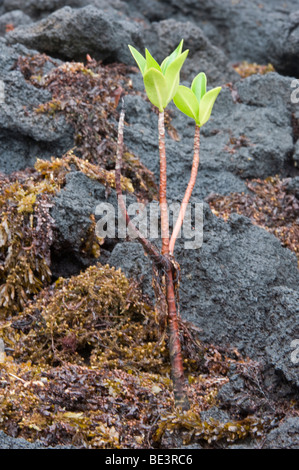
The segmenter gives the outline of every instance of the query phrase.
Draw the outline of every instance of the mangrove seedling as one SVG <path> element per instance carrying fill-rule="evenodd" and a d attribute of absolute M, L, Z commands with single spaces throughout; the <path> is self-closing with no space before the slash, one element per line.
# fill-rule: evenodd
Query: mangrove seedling
<path fill-rule="evenodd" d="M 162 244 L 161 253 L 152 243 L 145 239 L 132 222 L 127 212 L 122 195 L 120 182 L 123 146 L 124 108 L 122 108 L 119 121 L 117 153 L 115 171 L 115 180 L 119 203 L 125 217 L 127 225 L 134 231 L 137 238 L 151 258 L 161 281 L 161 291 L 165 292 L 169 337 L 169 349 L 175 402 L 175 406 L 180 406 L 184 409 L 189 409 L 189 404 L 186 389 L 179 331 L 179 321 L 177 313 L 177 305 L 176 280 L 178 273 L 178 265 L 173 257 L 174 244 L 183 221 L 186 205 L 190 198 L 195 183 L 199 162 L 199 128 L 209 119 L 213 105 L 219 91 L 206 92 L 206 79 L 204 74 L 199 74 L 193 81 L 191 90 L 180 85 L 180 71 L 188 54 L 188 50 L 182 52 L 183 39 L 175 50 L 159 65 L 146 48 L 144 58 L 134 47 L 128 46 L 142 74 L 146 93 L 150 102 L 158 108 L 158 129 L 160 164 L 160 175 L 159 196 Z M 194 155 L 190 180 L 181 207 L 180 214 L 171 237 L 169 237 L 169 230 L 168 209 L 166 193 L 167 187 L 167 163 L 166 159 L 164 110 L 173 99 L 180 110 L 195 120 L 196 125 L 194 143 Z"/>

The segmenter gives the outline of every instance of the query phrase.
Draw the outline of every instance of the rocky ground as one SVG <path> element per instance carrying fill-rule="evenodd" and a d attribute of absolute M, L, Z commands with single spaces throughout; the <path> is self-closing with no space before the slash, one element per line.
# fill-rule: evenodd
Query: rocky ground
<path fill-rule="evenodd" d="M 0 448 L 90 447 L 137 448 L 299 448 L 298 368 L 299 318 L 299 1 L 238 2 L 205 1 L 177 0 L 124 1 L 80 0 L 4 0 L 0 2 L 0 78 L 4 83 L 4 97 L 0 107 L 0 348 Z M 200 170 L 191 201 L 203 203 L 203 245 L 196 250 L 186 249 L 183 237 L 176 245 L 175 255 L 181 269 L 180 288 L 181 335 L 192 408 L 185 414 L 173 409 L 167 347 L 162 325 L 156 325 L 151 265 L 137 241 L 108 238 L 100 241 L 96 236 L 96 208 L 101 201 L 115 205 L 114 168 L 120 95 L 124 97 L 126 117 L 123 185 L 128 201 L 155 201 L 159 174 L 156 113 L 144 94 L 142 79 L 126 46 L 130 43 L 142 52 L 146 46 L 160 62 L 182 40 L 190 51 L 182 72 L 181 81 L 188 86 L 196 73 L 205 71 L 209 86 L 223 86 L 209 122 L 201 129 Z M 194 125 L 171 104 L 166 113 L 169 202 L 176 202 L 182 199 L 190 172 Z"/>

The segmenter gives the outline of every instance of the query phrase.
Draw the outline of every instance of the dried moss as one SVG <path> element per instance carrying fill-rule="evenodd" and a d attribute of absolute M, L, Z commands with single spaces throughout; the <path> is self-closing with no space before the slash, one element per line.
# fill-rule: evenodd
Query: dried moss
<path fill-rule="evenodd" d="M 176 430 L 180 430 L 183 441 L 185 445 L 198 441 L 206 441 L 210 444 L 214 442 L 223 441 L 230 443 L 239 439 L 243 439 L 249 436 L 256 438 L 262 437 L 265 427 L 269 426 L 269 418 L 264 419 L 252 417 L 248 417 L 242 420 L 223 423 L 216 420 L 211 419 L 207 421 L 202 420 L 197 406 L 196 405 L 186 412 L 175 412 L 161 417 L 161 420 L 153 436 L 153 440 L 160 444 L 165 434 Z"/>
<path fill-rule="evenodd" d="M 233 66 L 237 73 L 243 78 L 245 78 L 255 74 L 259 74 L 264 75 L 270 72 L 274 72 L 275 70 L 272 64 L 262 65 L 260 65 L 256 63 L 250 63 L 246 61 L 245 61 L 237 63 Z"/>
<path fill-rule="evenodd" d="M 3 177 L 0 182 L 0 212 L 1 216 L 0 229 L 0 319 L 20 311 L 24 308 L 30 298 L 41 289 L 49 284 L 51 280 L 50 253 L 52 238 L 53 219 L 50 214 L 53 196 L 64 186 L 67 173 L 73 168 L 82 172 L 90 178 L 98 181 L 108 188 L 115 187 L 115 178 L 114 171 L 109 171 L 98 167 L 75 156 L 71 150 L 59 160 L 54 158 L 50 161 L 38 160 L 34 169 L 16 173 L 10 177 Z M 83 251 L 95 257 L 99 256 L 100 245 L 101 241 L 97 239 L 94 228 L 96 222 L 91 214 L 90 229 L 82 248 Z M 124 191 L 133 192 L 133 186 L 128 178 L 122 177 L 122 186 Z"/>
<path fill-rule="evenodd" d="M 119 64 L 115 64 L 104 66 L 99 62 L 89 59 L 86 66 L 82 63 L 68 62 L 53 68 L 47 75 L 41 75 L 46 56 L 38 54 L 32 58 L 20 57 L 18 64 L 25 77 L 35 86 L 46 88 L 52 93 L 52 99 L 47 103 L 42 104 L 36 108 L 36 113 L 47 113 L 55 119 L 56 113 L 63 113 L 68 121 L 72 124 L 75 130 L 75 137 L 76 151 L 81 158 L 106 170 L 113 170 L 115 166 L 115 160 L 117 141 L 117 125 L 118 117 L 117 106 L 121 95 L 134 92 L 127 74 L 135 69 Z M 141 162 L 138 157 L 133 154 L 126 148 L 123 157 L 123 174 L 132 181 L 136 196 L 143 200 L 151 200 L 157 197 L 158 192 L 153 173 L 148 170 Z"/>
<path fill-rule="evenodd" d="M 153 420 L 157 420 L 161 411 L 171 404 L 172 400 L 168 385 L 163 383 L 158 376 L 148 374 L 132 375 L 120 370 L 100 369 L 96 370 L 74 365 L 67 365 L 37 371 L 29 364 L 16 365 L 8 362 L 1 370 L 0 384 L 1 408 L 0 428 L 10 434 L 21 436 L 33 441 L 37 439 L 42 440 L 46 446 L 61 443 L 90 448 L 146 448 L 150 446 L 147 440 Z"/>
<path fill-rule="evenodd" d="M 198 342 L 197 333 L 190 325 L 181 322 L 180 328 L 186 371 L 189 381 L 188 395 L 192 406 L 190 413 L 186 414 L 174 409 L 174 405 L 167 345 L 167 335 L 158 325 L 155 311 L 145 302 L 137 285 L 126 278 L 120 270 L 99 264 L 89 268 L 81 274 L 68 279 L 61 278 L 53 285 L 43 289 L 17 317 L 8 321 L 0 322 L 0 334 L 11 353 L 0 366 L 0 403 L 1 413 L 0 428 L 11 434 L 31 440 L 40 439 L 47 445 L 66 444 L 93 448 L 118 447 L 145 448 L 163 444 L 163 436 L 174 429 L 180 430 L 185 439 L 238 439 L 253 432 L 259 421 L 254 419 L 239 423 L 232 423 L 230 428 L 220 423 L 208 425 L 201 423 L 198 418 L 200 411 L 206 410 L 217 403 L 217 392 L 226 381 L 230 363 L 237 360 L 211 346 L 205 347 Z"/>
<path fill-rule="evenodd" d="M 17 339 L 13 339 L 16 333 L 5 332 L 5 337 L 14 348 L 15 359 L 30 360 L 35 364 L 55 365 L 67 362 L 90 366 L 116 368 L 132 372 L 139 370 L 153 373 L 170 374 L 166 333 L 159 324 L 156 313 L 144 300 L 136 282 L 129 281 L 120 270 L 99 264 L 90 267 L 81 274 L 67 279 L 61 278 L 53 285 L 41 292 L 10 326 L 18 332 Z M 182 324 L 181 331 L 186 370 L 191 372 L 199 370 L 202 359 L 203 349 L 191 329 Z"/>
<path fill-rule="evenodd" d="M 62 158 L 56 158 L 52 157 L 51 161 L 43 160 L 38 159 L 35 165 L 35 168 L 45 180 L 54 182 L 56 189 L 60 189 L 65 183 L 66 176 L 71 170 L 73 168 L 83 173 L 91 179 L 99 182 L 109 188 L 115 188 L 115 175 L 114 171 L 109 171 L 80 158 L 74 154 L 74 150 L 69 150 Z M 131 180 L 129 178 L 122 176 L 121 179 L 122 187 L 123 191 L 133 192 L 134 190 Z"/>
<path fill-rule="evenodd" d="M 12 324 L 14 328 L 22 330 L 22 322 L 27 318 L 31 318 L 30 331 L 25 333 L 21 333 L 15 346 L 15 357 L 20 357 L 38 364 L 42 363 L 51 365 L 68 361 L 82 365 L 87 364 L 114 368 L 148 370 L 154 372 L 158 370 L 168 369 L 167 351 L 165 347 L 165 339 L 159 338 L 154 313 L 146 303 L 142 301 L 142 296 L 136 285 L 130 283 L 119 270 L 98 264 L 89 268 L 83 274 L 67 279 L 61 278 L 51 287 L 47 290 L 25 310 L 22 318 Z"/>
<path fill-rule="evenodd" d="M 7 180 L 2 182 L 0 189 L 0 211 L 1 215 L 0 232 L 0 318 L 9 314 L 16 313 L 25 306 L 29 298 L 49 282 L 51 275 L 50 266 L 50 247 L 52 240 L 52 220 L 48 210 L 51 206 L 49 197 L 54 191 L 54 185 L 44 181 L 35 181 L 30 178 L 26 181 L 19 181 L 11 182 Z"/>
<path fill-rule="evenodd" d="M 253 223 L 267 230 L 281 240 L 282 245 L 292 250 L 296 254 L 299 264 L 299 226 L 298 222 L 299 208 L 299 203 L 295 195 L 289 193 L 287 189 L 288 179 L 281 179 L 277 176 L 264 179 L 266 180 L 256 179 L 246 183 L 251 192 L 250 194 L 238 193 L 234 193 L 227 196 L 214 195 L 209 199 L 209 203 L 213 212 L 226 220 L 232 212 L 238 213 L 250 218 Z"/>
<path fill-rule="evenodd" d="M 223 423 L 215 421 L 205 421 L 200 418 L 200 412 L 207 409 L 215 403 L 209 403 L 208 396 L 216 396 L 223 378 L 214 376 L 212 381 L 211 376 L 196 379 L 189 394 L 192 401 L 191 411 L 183 412 L 174 408 L 170 378 L 164 375 L 145 372 L 133 373 L 119 369 L 88 367 L 66 363 L 55 367 L 35 366 L 29 362 L 19 363 L 9 360 L 0 366 L 0 403 L 1 413 L 0 428 L 10 434 L 32 440 L 40 439 L 45 445 L 70 444 L 80 447 L 99 448 L 136 448 L 167 447 L 166 438 L 176 430 L 180 436 L 179 442 L 186 444 L 204 440 L 211 444 L 218 442 L 226 442 L 230 443 L 248 436 L 261 437 L 270 424 L 267 418 L 248 417 L 242 420 Z"/>

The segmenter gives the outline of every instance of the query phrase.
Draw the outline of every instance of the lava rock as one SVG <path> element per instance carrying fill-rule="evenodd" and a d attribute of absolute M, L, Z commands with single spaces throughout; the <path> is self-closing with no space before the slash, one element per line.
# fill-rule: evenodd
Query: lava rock
<path fill-rule="evenodd" d="M 152 1 L 144 0 L 138 0 L 138 3 L 134 0 L 126 0 L 127 10 L 127 15 L 133 18 L 135 17 L 142 18 L 143 22 L 147 22 L 151 23 L 157 21 L 161 21 L 165 19 L 171 18 L 175 10 L 168 4 L 163 3 L 159 0 L 150 0 Z M 98 1 L 94 0 L 92 1 Z"/>
<path fill-rule="evenodd" d="M 27 14 L 31 17 L 36 19 L 49 14 L 65 6 L 78 7 L 84 6 L 88 3 L 91 3 L 84 0 L 22 0 L 4 0 L 3 4 L 5 11 L 9 12 L 13 10 L 21 10 Z"/>
<path fill-rule="evenodd" d="M 14 28 L 21 25 L 27 25 L 32 23 L 32 19 L 21 10 L 13 10 L 11 11 L 6 13 L 0 16 L 0 35 L 5 35 L 7 31 L 7 29 L 12 28 L 10 27 Z"/>
<path fill-rule="evenodd" d="M 266 438 L 264 443 L 263 448 L 272 449 L 299 449 L 299 417 L 289 417 L 282 422 L 278 427 L 270 431 Z"/>
<path fill-rule="evenodd" d="M 227 413 L 221 409 L 220 409 L 216 406 L 214 406 L 209 409 L 200 413 L 200 416 L 202 420 L 207 422 L 212 421 L 218 421 L 222 423 L 229 422 L 231 421 L 231 418 L 228 413 Z"/>
<path fill-rule="evenodd" d="M 289 250 L 282 247 L 278 239 L 264 230 L 251 224 L 250 220 L 233 213 L 227 223 L 212 214 L 208 206 L 204 203 L 203 243 L 200 249 L 186 249 L 184 237 L 177 240 L 175 256 L 181 267 L 180 296 L 180 309 L 182 317 L 194 323 L 201 330 L 200 339 L 204 342 L 236 348 L 239 352 L 260 363 L 262 367 L 270 366 L 275 370 L 279 371 L 294 385 L 298 384 L 298 376 L 295 365 L 291 363 L 291 342 L 298 337 L 298 287 L 299 275 L 296 256 Z M 111 255 L 111 260 L 114 266 L 126 269 L 130 252 L 135 250 L 135 245 L 129 249 L 126 242 L 115 247 Z M 143 277 L 148 283 L 151 275 L 150 266 L 146 274 L 146 261 L 141 272 Z"/>
<path fill-rule="evenodd" d="M 51 210 L 51 215 L 54 220 L 54 239 L 52 249 L 52 260 L 51 269 L 54 277 L 58 277 L 62 276 L 66 277 L 77 274 L 83 269 L 99 261 L 105 264 L 107 258 L 114 247 L 121 240 L 106 238 L 104 243 L 100 248 L 101 255 L 99 259 L 89 252 L 85 250 L 85 244 L 90 237 L 94 236 L 94 232 L 90 233 L 92 226 L 91 216 L 98 220 L 97 208 L 100 203 L 110 204 L 115 211 L 116 217 L 118 217 L 117 199 L 115 191 L 112 188 L 108 196 L 105 186 L 99 182 L 91 179 L 79 171 L 71 171 L 66 177 L 66 182 L 64 186 L 53 199 L 53 207 Z M 128 203 L 135 202 L 135 198 L 131 195 L 126 195 Z"/>
<path fill-rule="evenodd" d="M 66 6 L 74 8 L 80 8 L 90 5 L 102 10 L 106 11 L 110 9 L 114 9 L 122 12 L 133 19 L 137 18 L 144 23 L 150 21 L 160 20 L 168 17 L 168 7 L 165 12 L 165 5 L 157 0 L 152 0 L 149 2 L 145 0 L 139 0 L 137 5 L 135 1 L 107 0 L 3 0 L 3 10 L 7 12 L 17 9 L 21 10 L 29 15 L 36 20 L 41 19 L 58 10 Z"/>
<path fill-rule="evenodd" d="M 295 195 L 298 200 L 299 200 L 299 176 L 297 176 L 293 178 L 290 178 L 287 184 L 286 188 L 288 192 Z"/>
<path fill-rule="evenodd" d="M 54 238 L 52 249 L 52 272 L 55 277 L 63 276 L 67 277 L 71 275 L 78 274 L 80 270 L 92 263 L 91 257 L 85 257 L 82 252 L 82 247 L 86 241 L 91 224 L 90 216 L 95 214 L 96 206 L 101 202 L 105 201 L 105 186 L 92 180 L 80 172 L 72 171 L 66 177 L 66 183 L 62 190 L 54 197 L 54 205 L 51 211 L 51 215 L 55 221 Z"/>
<path fill-rule="evenodd" d="M 9 436 L 2 431 L 0 431 L 0 449 L 39 449 L 43 448 L 42 444 L 38 442 L 36 442 L 32 443 L 22 438 L 14 438 L 10 436 Z"/>
<path fill-rule="evenodd" d="M 0 449 L 56 449 L 76 449 L 76 447 L 72 446 L 60 446 L 60 445 L 53 447 L 47 447 L 40 441 L 38 441 L 30 442 L 22 438 L 14 438 L 6 434 L 2 431 L 0 431 Z"/>
<path fill-rule="evenodd" d="M 298 142 L 296 142 L 294 151 L 293 156 L 294 164 L 297 166 L 295 167 L 299 167 L 299 140 L 296 141 Z"/>
<path fill-rule="evenodd" d="M 73 9 L 67 6 L 56 11 L 47 17 L 27 27 L 20 27 L 6 35 L 11 43 L 17 42 L 46 53 L 52 56 L 70 60 L 85 60 L 87 54 L 98 60 L 115 61 L 131 63 L 132 57 L 128 48 L 128 44 L 141 45 L 141 28 L 137 22 L 130 21 L 124 14 L 112 8 L 105 11 L 89 5 L 83 8 Z"/>
<path fill-rule="evenodd" d="M 166 20 L 153 23 L 144 30 L 144 41 L 150 51 L 159 63 L 168 55 L 173 51 L 175 45 L 179 44 L 182 38 L 184 39 L 184 50 L 189 48 L 189 53 L 181 72 L 181 80 L 188 80 L 190 85 L 195 75 L 201 71 L 205 71 L 207 76 L 209 85 L 217 84 L 218 86 L 229 82 L 238 80 L 239 76 L 234 70 L 223 51 L 213 45 L 206 37 L 201 28 L 190 21 L 186 22 L 179 22 L 173 19 Z M 194 68 L 197 63 L 198 71 Z"/>
<path fill-rule="evenodd" d="M 138 281 L 144 295 L 147 296 L 150 302 L 154 302 L 154 292 L 152 286 L 152 265 L 150 259 L 146 255 L 143 248 L 139 242 L 133 242 L 117 243 L 109 257 L 108 262 L 111 267 L 121 268 L 125 275 L 129 278 L 133 278 Z"/>
<path fill-rule="evenodd" d="M 16 63 L 19 56 L 33 56 L 37 51 L 30 51 L 22 46 L 7 46 L 4 40 L 0 40 L 0 78 L 3 84 L 3 97 L 0 106 L 0 146 L 1 150 L 0 161 L 0 171 L 7 173 L 33 166 L 37 158 L 48 158 L 52 156 L 59 157 L 69 149 L 73 147 L 73 129 L 65 120 L 63 116 L 53 118 L 45 114 L 36 113 L 35 109 L 41 104 L 51 100 L 51 94 L 46 90 L 40 89 L 32 85 L 16 67 Z"/>
<path fill-rule="evenodd" d="M 278 72 L 292 76 L 298 76 L 299 72 L 298 58 L 299 46 L 299 19 L 298 15 L 299 5 L 298 0 L 291 2 L 284 2 L 277 0 L 262 3 L 258 0 L 254 0 L 250 2 L 223 2 L 219 0 L 207 0 L 201 2 L 200 9 L 196 0 L 171 0 L 170 2 L 163 0 L 166 9 L 171 8 L 173 17 L 182 21 L 192 21 L 202 28 L 204 32 L 213 44 L 223 49 L 230 59 L 234 61 L 241 61 L 245 60 L 262 64 L 272 63 Z"/>
<path fill-rule="evenodd" d="M 295 353 L 294 341 L 299 340 L 299 325 L 298 321 L 299 315 L 299 293 L 298 288 L 292 289 L 286 286 L 276 286 L 272 291 L 275 299 L 269 307 L 268 320 L 267 319 L 269 335 L 265 344 L 265 349 L 270 362 L 275 365 L 276 371 L 281 372 L 288 381 L 295 384 L 299 387 L 298 360 Z"/>

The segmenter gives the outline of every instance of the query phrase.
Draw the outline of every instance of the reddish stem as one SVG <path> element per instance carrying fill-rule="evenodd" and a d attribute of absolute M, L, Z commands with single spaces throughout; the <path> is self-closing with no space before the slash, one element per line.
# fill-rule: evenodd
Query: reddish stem
<path fill-rule="evenodd" d="M 124 117 L 125 113 L 123 107 L 120 114 L 118 129 L 118 136 L 117 149 L 115 169 L 115 183 L 116 191 L 118 198 L 118 204 L 120 208 L 125 219 L 126 225 L 128 227 L 135 233 L 136 238 L 142 245 L 144 249 L 150 257 L 155 264 L 159 267 L 163 266 L 164 269 L 170 269 L 172 265 L 170 261 L 165 257 L 161 255 L 155 246 L 142 236 L 141 232 L 137 228 L 132 222 L 127 212 L 125 203 L 122 195 L 121 178 L 122 157 L 123 153 L 123 139 Z"/>
<path fill-rule="evenodd" d="M 169 251 L 170 255 L 173 255 L 175 243 L 183 222 L 187 206 L 189 202 L 196 180 L 200 159 L 199 160 L 200 138 L 200 128 L 197 124 L 195 127 L 194 144 L 194 151 L 193 160 L 190 178 L 184 197 L 182 201 L 178 217 L 170 239 L 169 247 Z"/>
<path fill-rule="evenodd" d="M 174 394 L 175 404 L 185 410 L 189 409 L 189 403 L 185 388 L 186 386 L 184 374 L 181 346 L 179 331 L 178 317 L 177 314 L 175 293 L 172 269 L 166 272 L 166 295 L 168 310 L 169 345 L 169 351 Z"/>
<path fill-rule="evenodd" d="M 159 142 L 160 166 L 160 180 L 159 197 L 161 217 L 161 226 L 162 248 L 162 255 L 169 255 L 169 222 L 168 217 L 167 194 L 166 195 L 167 187 L 167 167 L 165 145 L 165 138 L 164 115 L 164 110 L 159 112 L 158 124 Z"/>
<path fill-rule="evenodd" d="M 189 409 L 189 404 L 185 389 L 185 382 L 181 349 L 175 292 L 172 268 L 166 270 L 166 297 L 168 309 L 169 346 L 169 350 L 175 402 L 176 406 L 180 406 L 184 409 Z M 167 201 L 167 167 L 165 145 L 164 111 L 159 113 L 158 125 L 159 139 L 160 169 L 160 189 L 159 193 L 160 201 L 162 246 L 162 255 L 169 256 L 169 223 Z"/>

